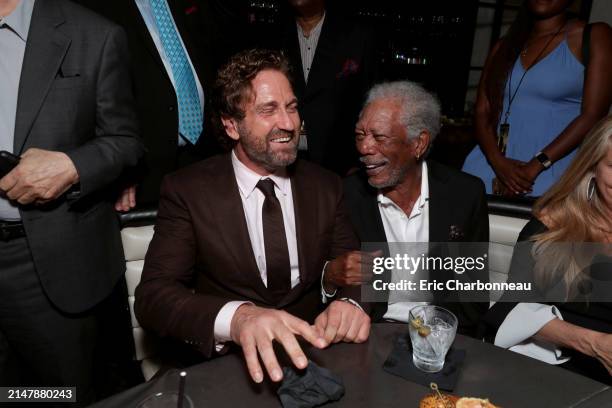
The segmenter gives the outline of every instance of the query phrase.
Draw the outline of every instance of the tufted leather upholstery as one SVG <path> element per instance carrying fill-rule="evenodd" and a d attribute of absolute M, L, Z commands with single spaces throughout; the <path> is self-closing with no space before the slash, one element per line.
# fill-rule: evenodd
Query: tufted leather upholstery
<path fill-rule="evenodd" d="M 526 219 L 500 215 L 489 214 L 490 237 L 489 252 L 489 274 L 490 282 L 506 282 L 514 247 L 519 234 L 524 226 L 529 221 Z M 492 293 L 492 299 L 498 300 L 502 293 L 500 292 Z"/>
<path fill-rule="evenodd" d="M 135 344 L 135 359 L 141 362 L 141 368 L 144 377 L 147 381 L 156 373 L 160 366 L 155 359 L 156 351 L 158 347 L 158 339 L 153 335 L 144 331 L 140 326 L 136 318 L 134 311 L 134 296 L 135 290 L 140 280 L 144 263 L 144 258 L 153 234 L 153 225 L 143 225 L 145 226 L 123 228 L 121 232 L 126 262 L 126 279 L 128 291 L 128 302 L 131 316 L 133 336 Z"/>

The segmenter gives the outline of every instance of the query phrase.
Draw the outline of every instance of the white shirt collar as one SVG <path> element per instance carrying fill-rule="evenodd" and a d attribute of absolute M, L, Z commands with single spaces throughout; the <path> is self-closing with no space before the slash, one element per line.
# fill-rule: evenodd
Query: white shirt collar
<path fill-rule="evenodd" d="M 320 32 L 325 19 L 326 14 L 325 10 L 324 12 L 321 19 L 317 23 L 311 30 L 308 37 L 306 37 L 302 28 L 300 24 L 296 21 L 296 23 L 299 35 L 305 38 L 313 38 L 314 36 L 318 36 Z"/>
<path fill-rule="evenodd" d="M 425 161 L 422 162 L 421 183 L 420 194 L 414 206 L 410 217 L 412 217 L 420 214 L 423 208 L 429 200 L 429 194 L 428 171 L 427 166 Z M 378 203 L 383 206 L 387 206 L 391 205 L 397 207 L 397 204 L 383 194 L 379 191 L 377 198 Z"/>
<path fill-rule="evenodd" d="M 231 157 L 232 164 L 239 189 L 242 195 L 247 199 L 248 199 L 255 189 L 257 184 L 260 180 L 268 178 L 272 180 L 279 191 L 285 196 L 289 193 L 290 183 L 290 179 L 287 175 L 286 169 L 282 169 L 275 173 L 267 176 L 261 176 L 250 169 L 236 157 L 235 150 L 232 150 Z"/>
<path fill-rule="evenodd" d="M 35 0 L 22 0 L 17 3 L 17 6 L 12 13 L 2 19 L 2 25 L 5 24 L 8 26 L 25 42 L 28 36 Z"/>

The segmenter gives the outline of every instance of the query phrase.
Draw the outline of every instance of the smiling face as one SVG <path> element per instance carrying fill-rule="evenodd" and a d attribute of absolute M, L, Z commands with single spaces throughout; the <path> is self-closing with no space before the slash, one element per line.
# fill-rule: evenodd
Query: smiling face
<path fill-rule="evenodd" d="M 369 184 L 376 188 L 386 188 L 396 186 L 402 182 L 410 170 L 416 169 L 417 163 L 416 154 L 422 155 L 421 138 L 409 139 L 405 128 L 400 121 L 401 106 L 399 100 L 380 99 L 373 101 L 365 107 L 356 126 L 356 146 L 360 155 L 360 159 L 365 166 Z"/>
<path fill-rule="evenodd" d="M 263 70 L 257 74 L 251 83 L 252 91 L 243 106 L 245 117 L 241 120 L 230 118 L 222 119 L 226 132 L 230 137 L 238 142 L 235 148 L 236 155 L 247 167 L 261 175 L 267 175 L 294 162 L 297 156 L 297 149 L 299 138 L 300 119 L 297 109 L 297 99 L 287 78 L 282 72 L 274 70 Z"/>
<path fill-rule="evenodd" d="M 610 147 L 606 155 L 598 163 L 595 169 L 595 176 L 598 193 L 607 208 L 609 213 L 612 213 L 612 147 Z"/>

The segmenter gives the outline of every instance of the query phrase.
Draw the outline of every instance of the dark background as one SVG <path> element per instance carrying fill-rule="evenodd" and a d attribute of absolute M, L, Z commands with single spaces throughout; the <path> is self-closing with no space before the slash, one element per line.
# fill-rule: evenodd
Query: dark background
<path fill-rule="evenodd" d="M 444 117 L 442 131 L 434 143 L 432 158 L 457 168 L 461 167 L 466 156 L 476 143 L 473 137 L 472 119 L 475 91 L 488 51 L 511 24 L 522 1 L 518 0 L 428 0 L 424 1 L 406 0 L 327 0 L 327 8 L 333 8 L 371 28 L 376 36 L 379 71 L 379 81 L 405 79 L 418 82 L 437 94 L 441 102 Z M 245 38 L 251 38 L 255 46 L 265 44 L 266 40 L 278 35 L 280 22 L 291 17 L 286 0 L 244 0 L 248 3 L 246 7 L 248 32 Z M 577 0 L 572 7 L 573 12 L 582 19 L 588 20 L 593 0 Z"/>

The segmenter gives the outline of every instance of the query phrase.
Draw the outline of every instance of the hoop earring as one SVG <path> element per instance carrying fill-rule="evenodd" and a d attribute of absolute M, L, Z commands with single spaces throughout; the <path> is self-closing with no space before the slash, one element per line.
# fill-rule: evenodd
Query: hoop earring
<path fill-rule="evenodd" d="M 588 182 L 587 191 L 587 200 L 590 201 L 591 201 L 595 192 L 596 186 L 595 178 L 593 175 Z"/>

